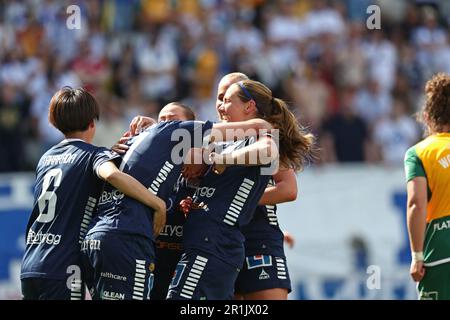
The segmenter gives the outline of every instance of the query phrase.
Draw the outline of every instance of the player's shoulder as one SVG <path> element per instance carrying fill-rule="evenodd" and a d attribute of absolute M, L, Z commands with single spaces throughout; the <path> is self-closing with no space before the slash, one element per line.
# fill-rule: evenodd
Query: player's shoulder
<path fill-rule="evenodd" d="M 412 147 L 419 156 L 425 153 L 432 152 L 435 150 L 439 150 L 446 147 L 448 145 L 448 141 L 446 141 L 439 135 L 430 135 Z"/>

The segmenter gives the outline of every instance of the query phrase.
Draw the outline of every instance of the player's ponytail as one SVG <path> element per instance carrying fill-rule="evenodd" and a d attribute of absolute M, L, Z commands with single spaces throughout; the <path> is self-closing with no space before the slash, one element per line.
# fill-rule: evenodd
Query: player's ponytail
<path fill-rule="evenodd" d="M 282 167 L 291 168 L 297 171 L 302 170 L 305 165 L 311 158 L 314 140 L 314 136 L 299 124 L 293 113 L 289 110 L 285 101 L 273 97 L 270 89 L 260 82 L 249 80 L 245 80 L 238 83 L 242 91 L 238 95 L 242 101 L 246 102 L 251 100 L 255 101 L 257 112 L 257 116 L 267 121 L 272 124 L 274 128 L 279 130 L 279 144 L 280 163 Z"/>
<path fill-rule="evenodd" d="M 292 168 L 297 171 L 302 170 L 305 165 L 310 161 L 314 140 L 314 136 L 301 126 L 293 114 L 288 108 L 286 102 L 277 98 L 273 99 L 272 113 L 264 118 L 277 129 L 279 129 L 280 139 L 280 165 L 287 168 Z"/>

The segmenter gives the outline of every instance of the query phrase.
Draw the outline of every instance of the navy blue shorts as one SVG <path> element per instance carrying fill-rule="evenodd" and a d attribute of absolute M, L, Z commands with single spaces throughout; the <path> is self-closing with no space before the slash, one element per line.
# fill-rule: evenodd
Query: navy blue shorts
<path fill-rule="evenodd" d="M 71 282 L 67 279 L 63 280 L 57 280 L 41 278 L 26 278 L 21 280 L 22 298 L 24 300 L 84 300 L 85 296 L 85 287 L 80 279 Z"/>
<path fill-rule="evenodd" d="M 234 295 L 234 283 L 240 270 L 228 264 L 212 255 L 198 251 L 189 251 L 182 255 L 181 259 L 177 265 L 169 290 L 167 300 L 231 300 Z"/>
<path fill-rule="evenodd" d="M 288 270 L 285 258 L 266 255 L 256 255 L 254 256 L 247 256 L 245 259 L 244 266 L 239 274 L 235 284 L 235 292 L 238 294 L 246 294 L 268 289 L 279 288 L 284 288 L 288 289 L 288 292 L 291 292 L 291 284 Z"/>
<path fill-rule="evenodd" d="M 151 300 L 165 300 L 167 296 L 168 290 L 175 272 L 176 267 L 181 257 L 182 251 L 177 250 L 163 249 L 157 249 L 156 254 L 154 276 L 154 282 L 153 287 L 151 293 Z"/>
<path fill-rule="evenodd" d="M 153 243 L 147 238 L 137 235 L 120 234 L 111 232 L 94 232 L 86 237 L 82 245 L 83 263 L 85 271 L 85 280 L 93 300 L 140 300 L 149 299 L 150 293 L 153 283 L 154 255 Z"/>

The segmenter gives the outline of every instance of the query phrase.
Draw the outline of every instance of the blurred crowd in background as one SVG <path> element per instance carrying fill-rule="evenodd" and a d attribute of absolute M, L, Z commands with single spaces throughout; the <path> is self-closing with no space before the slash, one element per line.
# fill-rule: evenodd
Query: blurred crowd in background
<path fill-rule="evenodd" d="M 333 162 L 365 162 L 401 166 L 405 150 L 421 138 L 422 130 L 413 117 L 423 103 L 423 85 L 434 72 L 450 72 L 450 43 L 449 34 L 450 1 L 360 0 L 325 1 L 321 0 L 141 0 L 1 0 L 0 6 L 0 172 L 33 170 L 42 153 L 63 137 L 48 124 L 47 113 L 50 98 L 58 89 L 66 85 L 87 88 L 95 95 L 102 107 L 95 144 L 109 146 L 121 136 L 134 116 L 140 114 L 156 117 L 159 110 L 168 102 L 177 100 L 193 107 L 199 120 L 216 120 L 215 103 L 218 80 L 226 73 L 240 71 L 270 87 L 275 96 L 287 100 L 302 125 L 309 127 L 317 136 L 321 152 L 317 164 Z M 366 25 L 367 9 L 372 3 L 381 7 L 381 29 L 369 30 Z M 77 4 L 81 10 L 81 29 L 67 29 L 67 6 Z"/>

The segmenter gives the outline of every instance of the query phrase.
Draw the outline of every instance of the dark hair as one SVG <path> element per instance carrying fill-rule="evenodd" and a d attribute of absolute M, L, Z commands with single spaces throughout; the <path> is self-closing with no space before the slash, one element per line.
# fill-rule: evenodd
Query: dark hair
<path fill-rule="evenodd" d="M 314 139 L 314 136 L 299 124 L 293 113 L 289 110 L 285 101 L 273 97 L 270 89 L 260 82 L 251 80 L 245 80 L 238 83 L 240 90 L 237 96 L 244 102 L 254 100 L 257 108 L 257 116 L 267 121 L 273 125 L 275 129 L 279 129 L 280 137 L 280 144 L 279 148 L 280 158 L 280 164 L 284 167 L 293 169 L 297 171 L 302 170 L 304 166 L 311 158 Z"/>
<path fill-rule="evenodd" d="M 65 87 L 55 93 L 50 102 L 48 118 L 51 124 L 61 131 L 65 135 L 72 132 L 80 131 L 84 131 L 88 129 L 89 125 L 94 119 L 99 120 L 99 107 L 97 102 L 93 96 L 89 92 L 82 88 L 74 89 L 70 87 Z"/>
<path fill-rule="evenodd" d="M 192 109 L 188 106 L 180 102 L 176 101 L 168 104 L 166 105 L 175 105 L 183 109 L 184 115 L 185 115 L 187 120 L 195 120 L 196 118 L 196 116 Z"/>
<path fill-rule="evenodd" d="M 421 113 L 419 116 L 419 120 L 427 126 L 430 133 L 440 132 L 445 125 L 450 125 L 450 75 L 443 73 L 438 73 L 431 78 L 426 84 L 425 87 L 426 101 Z"/>

